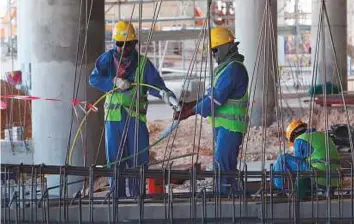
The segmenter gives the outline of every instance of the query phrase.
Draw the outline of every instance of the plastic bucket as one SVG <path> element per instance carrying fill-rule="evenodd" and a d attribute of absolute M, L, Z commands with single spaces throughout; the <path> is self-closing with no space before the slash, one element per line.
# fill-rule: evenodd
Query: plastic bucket
<path fill-rule="evenodd" d="M 148 186 L 148 193 L 151 194 L 159 194 L 164 193 L 163 186 L 163 179 L 161 178 L 156 179 L 154 178 L 147 178 Z"/>

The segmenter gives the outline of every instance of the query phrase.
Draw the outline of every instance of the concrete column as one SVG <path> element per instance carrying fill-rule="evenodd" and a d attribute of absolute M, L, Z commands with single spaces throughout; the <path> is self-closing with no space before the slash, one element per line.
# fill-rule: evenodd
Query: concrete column
<path fill-rule="evenodd" d="M 33 101 L 32 108 L 33 139 L 34 145 L 34 164 L 44 163 L 48 165 L 64 165 L 68 148 L 67 144 L 71 125 L 72 107 L 70 101 L 73 97 L 74 87 L 74 76 L 78 37 L 79 32 L 81 36 L 81 42 L 79 52 L 83 52 L 85 33 L 85 21 L 90 9 L 91 1 L 69 0 L 26 0 L 30 6 L 26 10 L 32 10 L 32 27 L 31 31 L 32 39 L 32 52 L 31 56 L 32 64 L 32 95 L 66 100 L 70 102 L 63 102 Z M 88 86 L 88 79 L 97 57 L 104 52 L 104 1 L 93 1 L 92 13 L 87 34 L 87 55 L 84 59 L 81 74 L 78 66 L 77 81 L 80 80 L 80 86 L 77 99 L 93 102 L 102 94 Z M 87 152 L 87 165 L 94 164 L 103 126 L 103 109 L 101 105 L 98 113 L 91 113 L 82 131 L 82 139 L 79 138 L 73 158 L 73 165 L 84 166 L 84 148 Z M 79 121 L 74 117 L 71 140 L 78 129 L 78 125 L 85 114 L 76 106 L 79 116 Z M 59 184 L 59 178 L 55 176 L 48 176 L 48 185 L 53 186 Z M 69 190 L 70 194 L 78 190 L 82 185 L 72 185 Z M 81 31 L 78 30 L 81 12 Z M 80 53 L 78 58 L 80 63 L 82 54 Z M 68 181 L 80 179 L 73 177 Z M 103 146 L 100 150 L 104 154 Z M 52 191 L 53 195 L 59 191 Z"/>
<path fill-rule="evenodd" d="M 338 0 L 334 1 L 330 0 L 325 1 L 328 13 L 331 28 L 336 51 L 340 75 L 342 79 L 345 91 L 347 87 L 347 0 Z M 325 32 L 320 34 L 319 43 L 318 73 L 317 77 L 316 84 L 325 84 L 325 78 L 327 82 L 331 82 L 338 86 L 339 80 L 335 65 L 335 59 L 329 33 L 327 22 L 324 23 Z M 311 33 L 312 61 L 313 63 L 316 49 L 318 26 L 320 16 L 319 14 L 322 0 L 312 0 L 312 20 Z"/>
<path fill-rule="evenodd" d="M 254 75 L 252 84 L 253 69 L 254 71 L 257 54 L 257 47 L 262 25 L 262 20 L 267 0 L 250 0 L 246 1 L 242 0 L 235 0 L 236 4 L 235 19 L 236 40 L 240 42 L 239 49 L 240 53 L 245 56 L 245 65 L 248 71 L 249 77 L 249 94 L 250 104 L 253 99 L 253 108 L 250 117 L 252 126 L 261 126 L 264 117 L 266 120 L 266 125 L 270 125 L 274 119 L 274 107 L 275 103 L 274 90 L 274 73 L 269 73 L 270 66 L 270 61 L 272 57 L 276 58 L 277 50 L 275 45 L 273 50 L 269 48 L 272 41 L 269 35 L 271 31 L 268 25 L 266 30 L 267 34 L 263 33 L 262 41 L 259 43 L 262 47 L 258 68 Z M 277 0 L 270 0 L 271 6 L 273 26 L 273 32 L 272 36 L 276 38 L 277 36 Z M 263 106 L 263 96 L 266 96 L 265 102 Z M 263 108 L 266 108 L 266 115 L 263 111 Z M 269 36 L 265 40 L 264 36 Z"/>

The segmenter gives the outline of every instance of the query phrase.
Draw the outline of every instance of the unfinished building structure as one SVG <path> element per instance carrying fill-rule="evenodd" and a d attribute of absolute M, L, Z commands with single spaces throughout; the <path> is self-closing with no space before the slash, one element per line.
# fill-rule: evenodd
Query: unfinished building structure
<path fill-rule="evenodd" d="M 18 26 L 18 67 L 11 70 L 22 70 L 22 84 L 27 85 L 26 92 L 16 93 L 5 90 L 1 92 L 1 99 L 7 106 L 1 111 L 7 124 L 2 132 L 11 136 L 1 142 L 1 165 L 2 185 L 1 218 L 4 223 L 232 223 L 352 223 L 354 218 L 353 147 L 350 130 L 348 136 L 350 144 L 341 154 L 341 168 L 334 172 L 274 172 L 273 163 L 278 154 L 291 151 L 282 135 L 289 120 L 306 119 L 311 126 L 325 132 L 334 124 L 353 125 L 352 96 L 347 92 L 352 66 L 349 62 L 353 28 L 347 16 L 353 7 L 353 0 L 312 0 L 311 4 L 300 0 L 236 0 L 222 1 L 184 0 L 104 0 L 18 0 L 9 2 L 9 8 L 17 6 Z M 246 58 L 245 65 L 249 74 L 249 128 L 244 140 L 237 170 L 230 172 L 222 172 L 212 168 L 214 136 L 209 124 L 202 117 L 190 118 L 167 133 L 159 134 L 172 120 L 172 110 L 154 102 L 148 112 L 150 139 L 150 162 L 147 167 L 122 168 L 117 164 L 130 158 L 124 157 L 107 166 L 104 156 L 103 94 L 90 87 L 88 80 L 98 57 L 106 50 L 112 47 L 112 27 L 120 18 L 135 24 L 141 44 L 139 52 L 149 56 L 164 78 L 180 99 L 196 100 L 203 95 L 207 85 L 213 82 L 215 63 L 212 59 L 209 45 L 210 27 L 226 26 L 235 32 L 237 41 L 241 42 L 239 50 Z M 107 187 L 108 176 L 116 180 L 120 177 L 134 178 L 139 184 L 139 197 L 118 197 L 118 185 L 112 190 Z M 220 180 L 225 177 L 236 178 L 238 191 L 223 196 L 220 192 Z M 299 178 L 311 178 L 311 192 L 304 198 L 300 198 L 296 186 Z M 315 184 L 317 178 L 336 178 L 339 188 L 328 190 Z M 307 96 L 307 90 L 319 85 L 323 87 L 328 82 L 333 83 L 340 91 L 335 94 L 327 94 L 326 88 Z M 13 113 L 10 109 L 20 108 L 20 112 L 28 107 L 12 106 L 14 100 L 30 101 L 31 112 Z M 30 121 L 30 133 L 25 137 L 14 139 L 14 127 L 26 127 Z M 294 36 L 295 50 L 287 55 L 279 49 L 279 45 L 291 50 L 291 40 L 280 42 L 285 35 Z M 281 191 L 274 188 L 273 179 L 283 177 L 286 187 Z M 310 35 L 311 47 L 307 46 L 301 36 Z M 23 118 L 15 123 L 12 114 Z M 310 4 L 310 13 L 303 4 Z M 298 50 L 300 45 L 306 50 Z M 293 19 L 293 24 L 286 23 Z"/>

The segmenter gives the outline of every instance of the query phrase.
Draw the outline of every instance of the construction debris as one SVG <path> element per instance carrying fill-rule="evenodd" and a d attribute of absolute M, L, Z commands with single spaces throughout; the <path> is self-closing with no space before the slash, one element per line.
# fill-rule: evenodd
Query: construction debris
<path fill-rule="evenodd" d="M 203 118 L 201 133 L 199 128 L 200 120 L 199 116 L 197 128 L 195 132 L 195 117 L 191 117 L 185 121 L 181 122 L 178 128 L 176 138 L 173 133 L 169 139 L 168 137 L 158 145 L 154 146 L 151 150 L 154 154 L 154 160 L 163 160 L 166 148 L 169 152 L 173 139 L 174 139 L 171 157 L 185 154 L 193 152 L 193 143 L 195 140 L 194 152 L 198 151 L 199 132 L 201 134 L 200 141 L 198 162 L 200 162 L 203 170 L 207 169 L 213 161 L 212 142 L 212 132 L 211 125 Z M 263 129 L 260 127 L 251 127 L 245 137 L 241 151 L 240 158 L 249 161 L 257 161 L 261 159 L 261 155 L 262 147 L 265 147 L 265 156 L 266 160 L 274 160 L 280 152 L 291 152 L 292 150 L 288 145 L 282 130 L 287 125 L 289 120 L 296 119 L 300 119 L 305 122 L 310 122 L 310 112 L 307 108 L 301 115 L 292 114 L 284 119 L 283 125 L 276 122 L 266 128 L 264 137 L 265 139 L 265 144 L 263 144 Z M 315 108 L 311 116 L 313 127 L 320 131 L 325 131 L 329 130 L 330 126 L 336 124 L 347 124 L 347 119 L 342 108 L 327 108 L 328 112 L 328 125 L 326 128 L 324 118 L 326 118 L 324 108 Z M 160 133 L 172 120 L 157 120 L 149 122 L 150 142 L 156 141 L 159 137 Z M 174 161 L 173 165 L 192 164 L 191 157 L 186 157 Z M 354 117 L 354 112 L 350 107 L 348 110 L 350 125 L 353 125 Z M 169 143 L 167 148 L 168 141 Z"/>

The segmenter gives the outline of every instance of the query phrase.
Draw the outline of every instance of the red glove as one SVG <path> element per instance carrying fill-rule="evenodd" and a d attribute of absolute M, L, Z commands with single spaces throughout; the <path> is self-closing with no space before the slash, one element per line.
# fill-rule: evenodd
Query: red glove
<path fill-rule="evenodd" d="M 190 102 L 183 102 L 185 103 L 181 102 L 180 101 L 180 105 L 183 105 L 183 109 L 191 109 L 196 105 L 197 101 L 192 101 Z"/>
<path fill-rule="evenodd" d="M 184 120 L 191 116 L 195 115 L 195 113 L 193 109 L 191 108 L 183 108 L 182 111 L 178 112 L 177 111 L 174 115 L 174 120 Z"/>

